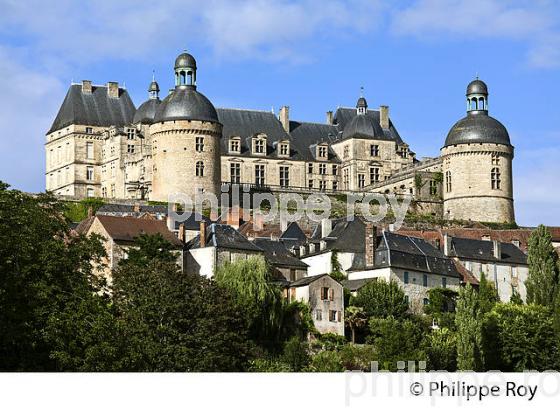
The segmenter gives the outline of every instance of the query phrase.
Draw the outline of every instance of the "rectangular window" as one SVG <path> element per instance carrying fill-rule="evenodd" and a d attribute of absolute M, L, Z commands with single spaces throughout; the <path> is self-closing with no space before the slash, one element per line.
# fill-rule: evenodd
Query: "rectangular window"
<path fill-rule="evenodd" d="M 409 272 L 405 271 L 404 274 L 404 283 L 407 284 L 409 283 Z"/>
<path fill-rule="evenodd" d="M 335 163 L 333 166 L 332 164 L 332 175 L 338 175 L 338 167 Z"/>
<path fill-rule="evenodd" d="M 92 181 L 94 178 L 94 167 L 92 166 L 88 166 L 86 169 L 86 178 L 88 181 Z"/>
<path fill-rule="evenodd" d="M 493 190 L 500 190 L 501 188 L 501 173 L 499 168 L 493 168 L 491 172 L 491 186 Z"/>
<path fill-rule="evenodd" d="M 317 309 L 315 312 L 315 317 L 317 321 L 321 321 L 323 320 L 322 317 L 322 311 L 321 309 Z"/>
<path fill-rule="evenodd" d="M 377 167 L 371 167 L 370 170 L 370 184 L 372 184 L 378 182 L 379 182 L 380 178 L 379 168 Z"/>
<path fill-rule="evenodd" d="M 127 153 L 131 154 L 135 153 L 135 145 L 128 144 L 127 147 Z"/>
<path fill-rule="evenodd" d="M 343 170 L 343 185 L 344 189 L 348 190 L 349 188 L 349 168 L 348 170 L 347 168 Z"/>
<path fill-rule="evenodd" d="M 326 189 L 326 181 L 319 181 L 319 188 L 321 191 L 325 191 Z"/>
<path fill-rule="evenodd" d="M 308 188 L 313 189 L 314 187 L 314 182 L 311 178 L 309 181 L 308 179 Z"/>
<path fill-rule="evenodd" d="M 115 190 L 115 184 L 111 184 L 111 197 L 114 198 L 116 193 Z"/>
<path fill-rule="evenodd" d="M 289 145 L 284 143 L 282 144 L 280 144 L 280 154 L 284 156 L 288 156 L 289 154 Z"/>
<path fill-rule="evenodd" d="M 423 285 L 424 287 L 428 287 L 428 276 L 429 275 L 425 274 L 423 276 Z"/>
<path fill-rule="evenodd" d="M 321 290 L 321 300 L 329 300 L 329 288 L 327 287 L 322 287 Z"/>
<path fill-rule="evenodd" d="M 358 187 L 360 188 L 364 188 L 365 186 L 365 175 L 363 174 L 358 174 Z"/>
<path fill-rule="evenodd" d="M 332 322 L 336 322 L 337 320 L 337 311 L 333 310 L 330 310 L 329 313 L 329 321 Z"/>
<path fill-rule="evenodd" d="M 313 174 L 313 163 L 308 163 L 308 174 Z"/>
<path fill-rule="evenodd" d="M 329 289 L 328 295 L 329 297 L 329 301 L 334 301 L 334 289 L 330 288 Z"/>
<path fill-rule="evenodd" d="M 492 154 L 492 165 L 499 165 L 500 161 L 500 159 L 499 154 Z"/>
<path fill-rule="evenodd" d="M 240 184 L 240 164 L 238 163 L 233 163 L 231 164 L 230 165 L 230 180 L 232 184 Z"/>
<path fill-rule="evenodd" d="M 379 156 L 379 145 L 372 145 L 374 144 L 370 145 L 370 154 L 372 157 L 376 157 Z"/>
<path fill-rule="evenodd" d="M 319 174 L 322 175 L 326 175 L 327 171 L 326 170 L 327 165 L 325 164 L 319 164 Z"/>
<path fill-rule="evenodd" d="M 92 142 L 86 142 L 86 159 L 94 159 L 94 143 Z"/>
<path fill-rule="evenodd" d="M 349 146 L 345 146 L 343 150 L 343 158 L 345 158 L 345 159 L 349 157 Z"/>
<path fill-rule="evenodd" d="M 407 157 L 408 159 L 408 148 L 402 148 L 401 153 L 400 153 L 402 158 L 406 159 Z"/>
<path fill-rule="evenodd" d="M 338 186 L 338 185 L 337 181 L 333 181 L 332 184 L 332 190 L 335 191 L 337 190 Z"/>
<path fill-rule="evenodd" d="M 128 128 L 127 131 L 127 139 L 130 140 L 134 140 L 135 136 L 136 130 L 132 128 Z"/>
<path fill-rule="evenodd" d="M 280 186 L 286 188 L 289 186 L 289 167 L 287 166 L 280 166 L 279 170 L 279 174 Z"/>
<path fill-rule="evenodd" d="M 265 166 L 263 165 L 255 165 L 255 184 L 259 186 L 261 186 L 265 185 Z"/>
<path fill-rule="evenodd" d="M 442 280 L 442 287 L 445 288 L 447 287 L 447 278 L 443 277 Z"/>
<path fill-rule="evenodd" d="M 203 152 L 204 150 L 204 137 L 196 137 L 195 144 L 196 153 L 197 152 Z"/>
<path fill-rule="evenodd" d="M 85 128 L 86 134 L 93 134 L 93 128 L 91 127 L 87 127 Z"/>
<path fill-rule="evenodd" d="M 323 146 L 320 146 L 318 150 L 318 154 L 319 158 L 327 158 L 327 147 Z"/>
<path fill-rule="evenodd" d="M 436 196 L 438 193 L 438 189 L 437 182 L 433 180 L 431 180 L 429 181 L 430 195 L 432 196 Z"/>
<path fill-rule="evenodd" d="M 447 171 L 445 174 L 446 192 L 451 192 L 452 188 L 452 184 L 451 173 L 450 171 Z"/>
<path fill-rule="evenodd" d="M 237 153 L 241 152 L 240 151 L 240 142 L 237 140 L 231 140 L 230 143 L 230 152 Z"/>
<path fill-rule="evenodd" d="M 261 139 L 257 139 L 256 141 L 255 139 L 255 153 L 262 154 L 266 153 L 265 152 L 265 140 Z"/>

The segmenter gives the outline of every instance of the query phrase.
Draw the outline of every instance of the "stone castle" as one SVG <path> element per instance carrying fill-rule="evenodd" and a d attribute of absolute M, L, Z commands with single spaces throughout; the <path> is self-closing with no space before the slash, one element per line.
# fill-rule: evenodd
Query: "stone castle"
<path fill-rule="evenodd" d="M 291 121 L 287 105 L 281 108 L 278 116 L 268 111 L 216 108 L 197 88 L 197 63 L 191 54 L 181 53 L 174 64 L 175 88 L 161 101 L 159 84 L 153 79 L 148 90 L 149 98 L 136 109 L 127 91 L 113 81 L 99 87 L 90 81 L 72 84 L 46 137 L 46 189 L 58 195 L 76 198 L 97 197 L 116 199 L 166 201 L 171 193 L 215 193 L 218 197 L 224 185 L 238 184 L 272 192 L 287 192 L 339 194 L 378 192 L 412 196 L 419 212 L 428 212 L 442 218 L 502 223 L 514 222 L 512 163 L 514 151 L 506 127 L 488 115 L 488 89 L 483 81 L 476 79 L 467 86 L 467 115 L 452 127 L 445 140 L 440 157 L 419 159 L 399 134 L 390 118 L 387 105 L 372 111 L 362 95 L 354 108 L 342 108 L 327 112 L 325 123 Z"/>

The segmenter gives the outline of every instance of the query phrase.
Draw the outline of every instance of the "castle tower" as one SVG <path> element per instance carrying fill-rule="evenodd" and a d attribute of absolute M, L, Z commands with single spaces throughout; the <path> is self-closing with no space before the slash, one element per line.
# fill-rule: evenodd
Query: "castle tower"
<path fill-rule="evenodd" d="M 441 152 L 443 163 L 443 200 L 444 218 L 451 219 L 501 223 L 510 223 L 515 221 L 514 214 L 512 170 L 512 162 L 514 155 L 514 148 L 511 144 L 508 132 L 500 122 L 488 115 L 488 90 L 486 84 L 477 78 L 467 86 L 467 116 L 459 121 L 451 128 Z"/>
<path fill-rule="evenodd" d="M 196 62 L 193 56 L 187 53 L 181 53 L 175 61 L 175 88 L 158 106 L 153 122 L 150 126 L 150 133 L 152 141 L 153 171 L 152 194 L 151 199 L 159 201 L 167 201 L 169 194 L 182 193 L 190 196 L 193 202 L 195 193 L 212 193 L 220 197 L 220 145 L 222 130 L 215 107 L 205 96 L 197 91 L 196 80 Z"/>

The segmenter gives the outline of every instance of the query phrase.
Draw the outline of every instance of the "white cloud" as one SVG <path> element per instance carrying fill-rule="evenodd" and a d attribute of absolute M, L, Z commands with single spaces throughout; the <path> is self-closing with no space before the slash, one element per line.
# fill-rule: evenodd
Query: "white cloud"
<path fill-rule="evenodd" d="M 503 38 L 527 43 L 527 63 L 534 67 L 554 67 L 560 65 L 560 55 L 558 51 L 560 30 L 554 17 L 558 12 L 558 2 L 546 0 L 519 0 L 515 1 L 493 0 L 417 0 L 411 6 L 394 12 L 391 28 L 395 34 L 416 36 L 423 39 L 440 40 L 466 39 Z"/>

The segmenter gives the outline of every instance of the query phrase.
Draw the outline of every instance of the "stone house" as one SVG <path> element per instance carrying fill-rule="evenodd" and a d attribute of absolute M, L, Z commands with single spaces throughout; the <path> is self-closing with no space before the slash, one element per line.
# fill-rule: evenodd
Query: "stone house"
<path fill-rule="evenodd" d="M 308 277 L 305 277 L 291 283 L 288 287 L 288 296 L 290 301 L 299 301 L 309 304 L 315 327 L 320 333 L 332 333 L 344 336 L 344 307 L 343 286 L 327 274 Z"/>

